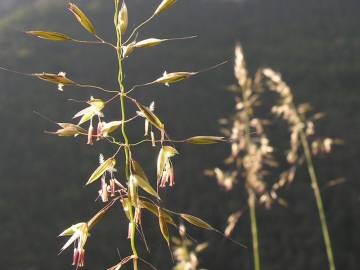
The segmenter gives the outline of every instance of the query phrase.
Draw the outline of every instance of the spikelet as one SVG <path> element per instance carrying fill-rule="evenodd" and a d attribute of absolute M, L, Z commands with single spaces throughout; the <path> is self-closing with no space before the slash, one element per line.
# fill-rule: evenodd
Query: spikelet
<path fill-rule="evenodd" d="M 178 1 L 176 0 L 163 0 L 157 8 L 154 13 L 154 16 L 157 16 L 161 13 L 165 11 L 175 4 Z"/>
<path fill-rule="evenodd" d="M 126 31 L 128 26 L 128 11 L 127 7 L 125 3 L 125 1 L 123 1 L 121 8 L 119 12 L 118 19 L 118 26 L 117 26 L 120 30 L 121 34 L 125 34 Z"/>
<path fill-rule="evenodd" d="M 94 26 L 88 18 L 83 11 L 81 11 L 79 7 L 72 3 L 69 3 L 69 7 L 68 8 L 70 12 L 72 12 L 75 17 L 82 26 L 90 33 L 95 35 L 96 33 Z"/>
<path fill-rule="evenodd" d="M 56 32 L 38 31 L 26 31 L 25 33 L 42 39 L 54 41 L 70 41 L 73 39 L 68 36 L 64 34 Z"/>

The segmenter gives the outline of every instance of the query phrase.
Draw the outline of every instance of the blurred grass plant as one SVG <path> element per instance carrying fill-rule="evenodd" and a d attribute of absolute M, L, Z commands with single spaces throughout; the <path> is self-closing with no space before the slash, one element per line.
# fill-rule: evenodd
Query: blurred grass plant
<path fill-rule="evenodd" d="M 272 107 L 273 114 L 285 120 L 288 124 L 290 132 L 290 149 L 287 155 L 287 160 L 292 167 L 302 163 L 302 156 L 304 156 L 311 183 L 318 211 L 328 262 L 330 270 L 336 270 L 331 241 L 327 223 L 323 201 L 319 186 L 319 182 L 313 160 L 314 156 L 331 153 L 334 144 L 341 144 L 342 140 L 329 138 L 316 138 L 315 129 L 315 121 L 323 117 L 323 113 L 316 113 L 309 117 L 307 116 L 312 109 L 309 103 L 304 103 L 296 106 L 291 89 L 283 80 L 280 74 L 269 68 L 258 70 L 259 82 L 265 80 L 268 89 L 275 92 L 279 95 L 279 100 L 278 104 Z M 285 175 L 284 181 L 292 180 L 293 177 L 290 170 L 289 174 Z"/>
<path fill-rule="evenodd" d="M 229 166 L 226 171 L 216 168 L 205 173 L 216 178 L 219 184 L 227 191 L 232 191 L 239 179 L 243 179 L 248 196 L 248 205 L 250 216 L 252 237 L 254 269 L 261 270 L 259 240 L 256 213 L 256 203 L 264 204 L 268 209 L 274 201 L 286 207 L 286 202 L 278 196 L 278 191 L 282 188 L 293 182 L 297 169 L 305 160 L 310 178 L 320 218 L 322 232 L 330 270 L 335 270 L 335 263 L 323 204 L 313 158 L 321 154 L 327 154 L 331 152 L 334 144 L 342 144 L 341 140 L 329 138 L 316 138 L 315 133 L 315 121 L 323 117 L 323 113 L 317 113 L 308 118 L 307 115 L 312 108 L 307 102 L 296 107 L 290 87 L 283 81 L 280 74 L 269 68 L 259 69 L 256 73 L 254 79 L 250 78 L 246 65 L 242 48 L 237 44 L 235 51 L 235 76 L 239 85 L 230 88 L 236 95 L 236 113 L 228 119 L 221 119 L 220 123 L 230 127 L 230 129 L 223 128 L 223 133 L 232 139 L 231 156 L 224 161 Z M 277 93 L 280 98 L 278 103 L 271 108 L 272 114 L 285 120 L 290 130 L 290 148 L 285 155 L 290 167 L 275 177 L 275 183 L 269 185 L 263 180 L 273 174 L 267 169 L 276 167 L 277 163 L 273 156 L 274 149 L 271 145 L 266 135 L 266 125 L 272 122 L 268 120 L 256 118 L 256 108 L 261 105 L 260 98 L 264 93 L 264 82 L 269 90 Z M 231 235 L 244 210 L 239 210 L 229 216 L 225 234 L 227 236 Z"/>
<path fill-rule="evenodd" d="M 138 33 L 143 26 L 160 15 L 175 4 L 177 0 L 163 0 L 154 10 L 151 16 L 133 30 L 126 40 L 124 38 L 127 30 L 129 13 L 124 1 L 121 5 L 118 0 L 114 0 L 114 25 L 116 33 L 116 44 L 106 41 L 99 35 L 91 21 L 77 5 L 70 3 L 68 8 L 82 27 L 92 36 L 94 40 L 80 40 L 62 33 L 45 31 L 26 31 L 27 34 L 43 39 L 58 42 L 73 42 L 81 44 L 95 44 L 107 46 L 113 50 L 116 55 L 118 64 L 117 85 L 116 89 L 106 89 L 100 86 L 79 83 L 72 79 L 68 78 L 65 72 L 54 73 L 25 73 L 14 71 L 16 73 L 40 79 L 58 86 L 58 90 L 63 91 L 65 87 L 75 87 L 96 89 L 110 96 L 107 100 L 92 97 L 84 103 L 86 107 L 74 115 L 73 119 L 80 118 L 78 123 L 56 123 L 59 128 L 53 132 L 46 132 L 63 137 L 87 137 L 87 145 L 93 145 L 96 141 L 104 140 L 116 147 L 115 153 L 106 158 L 100 153 L 99 164 L 87 181 L 86 185 L 100 181 L 98 196 L 105 205 L 97 214 L 88 221 L 81 222 L 71 226 L 62 232 L 60 236 L 69 238 L 60 252 L 74 245 L 73 264 L 76 268 L 85 266 L 85 246 L 91 231 L 114 204 L 120 204 L 128 220 L 128 237 L 131 248 L 131 254 L 120 261 L 108 270 L 118 270 L 128 262 L 133 261 L 133 269 L 137 270 L 139 261 L 144 263 L 153 268 L 153 266 L 139 256 L 136 244 L 137 234 L 147 245 L 144 235 L 142 225 L 142 210 L 147 210 L 157 218 L 160 231 L 170 250 L 170 238 L 169 225 L 178 228 L 178 224 L 174 220 L 174 216 L 193 225 L 203 229 L 220 232 L 201 219 L 188 214 L 174 212 L 163 208 L 158 189 L 175 185 L 174 167 L 171 159 L 180 153 L 175 149 L 175 143 L 201 144 L 211 144 L 225 142 L 224 137 L 208 136 L 197 136 L 182 140 L 172 140 L 168 135 L 164 124 L 154 112 L 155 105 L 146 106 L 129 95 L 137 88 L 157 84 L 169 86 L 174 83 L 187 79 L 204 71 L 165 73 L 158 78 L 148 83 L 136 85 L 129 88 L 125 87 L 123 62 L 128 59 L 135 50 L 156 46 L 168 41 L 188 39 L 194 37 L 189 37 L 166 39 L 153 38 L 137 41 Z M 157 147 L 159 151 L 156 168 L 156 188 L 135 158 L 132 149 L 141 144 L 147 144 L 151 147 Z M 138 142 L 131 142 L 127 134 L 127 123 L 141 119 L 145 122 L 145 139 Z M 117 100 L 121 110 L 121 117 L 112 121 L 105 121 L 104 108 Z M 117 170 L 120 152 L 124 153 L 125 160 L 123 177 Z M 134 115 L 128 119 L 125 108 L 126 100 L 130 102 L 133 106 Z M 117 130 L 121 130 L 121 136 L 114 135 Z M 1 70 L 12 71 L 5 67 Z"/>
<path fill-rule="evenodd" d="M 241 46 L 237 45 L 235 51 L 235 60 L 234 73 L 238 84 L 230 88 L 236 95 L 236 113 L 228 119 L 222 119 L 221 123 L 229 126 L 229 129 L 223 129 L 226 136 L 230 136 L 232 144 L 231 147 L 231 154 L 225 161 L 229 168 L 226 172 L 218 168 L 206 173 L 210 175 L 215 176 L 219 184 L 228 191 L 232 190 L 239 179 L 243 179 L 246 191 L 248 196 L 247 200 L 250 213 L 253 253 L 253 262 L 255 270 L 261 270 L 259 240 L 256 213 L 256 209 L 257 203 L 264 204 L 267 208 L 271 206 L 273 199 L 269 193 L 265 179 L 268 175 L 268 169 L 276 165 L 273 155 L 273 149 L 267 136 L 264 125 L 268 122 L 257 117 L 256 110 L 260 103 L 259 94 L 256 90 L 254 80 L 249 75 Z M 225 231 L 225 235 L 230 236 L 243 212 L 239 211 L 229 216 L 228 221 L 228 225 Z"/>
<path fill-rule="evenodd" d="M 203 243 L 194 245 L 193 241 L 188 238 L 186 234 L 186 229 L 182 223 L 179 227 L 179 233 L 180 237 L 172 237 L 173 247 L 173 253 L 177 264 L 173 268 L 173 270 L 205 270 L 199 268 L 199 262 L 198 255 L 202 252 L 207 249 L 209 243 Z"/>

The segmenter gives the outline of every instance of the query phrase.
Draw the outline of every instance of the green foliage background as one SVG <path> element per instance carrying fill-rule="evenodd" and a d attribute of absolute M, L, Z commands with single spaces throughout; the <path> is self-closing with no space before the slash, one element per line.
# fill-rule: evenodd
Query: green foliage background
<path fill-rule="evenodd" d="M 229 2 L 182 0 L 171 10 L 145 28 L 141 33 L 145 37 L 174 37 L 199 34 L 199 38 L 191 41 L 170 43 L 166 46 L 136 52 L 125 65 L 127 85 L 149 81 L 165 71 L 197 70 L 232 57 L 235 42 L 240 40 L 245 50 L 250 70 L 254 71 L 261 66 L 270 66 L 280 71 L 292 87 L 299 102 L 310 101 L 317 111 L 325 112 L 327 116 L 320 124 L 318 134 L 342 138 L 347 144 L 337 148 L 334 154 L 316 162 L 323 187 L 328 181 L 340 176 L 346 177 L 347 183 L 324 191 L 324 198 L 338 269 L 359 269 L 360 235 L 359 133 L 360 119 L 360 53 L 359 2 L 355 0 L 265 0 L 252 0 L 241 4 Z M 97 163 L 98 152 L 109 155 L 114 150 L 102 142 L 93 147 L 86 147 L 83 140 L 62 139 L 45 135 L 42 130 L 51 130 L 56 127 L 40 118 L 32 112 L 37 111 L 57 121 L 66 121 L 82 106 L 68 102 L 67 98 L 85 99 L 98 93 L 91 90 L 67 88 L 63 94 L 49 84 L 10 74 L 0 73 L 0 121 L 2 125 L 0 136 L 0 229 L 0 262 L 4 270 L 70 269 L 70 251 L 66 256 L 56 257 L 62 242 L 55 237 L 64 227 L 88 218 L 101 206 L 93 202 L 98 187 L 83 188 L 86 180 Z M 28 1 L 23 1 L 19 8 L 0 13 L 0 65 L 27 72 L 52 72 L 65 71 L 76 80 L 100 85 L 110 88 L 116 83 L 116 61 L 109 49 L 100 47 L 53 43 L 24 36 L 19 30 L 38 29 L 65 32 L 74 36 L 87 37 L 69 13 L 65 12 L 66 1 L 43 2 L 33 5 Z M 307 174 L 302 170 L 295 182 L 284 195 L 290 204 L 288 208 L 274 207 L 271 211 L 259 210 L 261 251 L 264 270 L 287 269 L 298 270 L 326 269 L 326 261 L 316 209 Z M 167 124 L 169 133 L 178 138 L 194 135 L 218 133 L 217 119 L 228 116 L 232 111 L 234 103 L 232 95 L 223 90 L 234 81 L 231 64 L 172 87 L 150 87 L 138 91 L 137 96 L 145 105 L 156 99 L 158 113 Z M 204 147 L 180 146 L 181 156 L 174 161 L 176 171 L 177 185 L 165 195 L 167 206 L 203 217 L 218 228 L 223 228 L 227 215 L 244 203 L 244 194 L 227 194 L 219 189 L 214 180 L 203 176 L 203 170 L 218 165 L 228 152 L 226 145 Z M 126 221 L 119 208 L 115 208 L 91 235 L 87 251 L 87 269 L 104 269 L 117 261 L 117 247 L 123 257 L 128 255 L 129 246 L 126 237 Z M 210 269 L 251 269 L 251 258 L 248 252 L 212 234 L 194 230 L 191 234 L 200 240 L 210 239 L 211 247 L 202 258 L 202 265 Z M 78 1 L 81 6 L 85 6 L 97 29 L 108 39 L 114 38 L 112 26 L 112 1 Z M 170 269 L 171 260 L 157 227 L 152 225 L 152 216 L 143 224 L 152 250 L 151 261 L 161 269 Z M 152 0 L 129 1 L 130 25 L 134 26 L 149 14 L 158 1 Z M 150 175 L 155 175 L 156 152 L 148 152 L 147 148 L 139 148 L 135 153 Z M 250 234 L 247 215 L 243 216 L 234 236 L 238 240 L 250 246 Z M 131 126 L 133 141 L 142 133 L 142 126 Z M 120 113 L 119 109 L 105 111 L 115 119 Z M 284 129 L 282 141 L 287 138 L 285 127 L 278 126 Z"/>

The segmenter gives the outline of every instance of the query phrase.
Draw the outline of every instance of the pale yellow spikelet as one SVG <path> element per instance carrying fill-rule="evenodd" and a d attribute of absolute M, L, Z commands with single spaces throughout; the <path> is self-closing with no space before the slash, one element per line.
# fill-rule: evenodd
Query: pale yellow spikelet
<path fill-rule="evenodd" d="M 119 27 L 120 31 L 121 34 L 125 34 L 126 31 L 128 26 L 128 11 L 127 7 L 125 3 L 125 1 L 123 1 L 121 8 L 119 12 L 118 19 L 118 26 L 116 27 Z"/>
<path fill-rule="evenodd" d="M 154 16 L 156 16 L 168 9 L 172 6 L 178 1 L 176 0 L 163 0 L 157 8 L 154 13 Z"/>

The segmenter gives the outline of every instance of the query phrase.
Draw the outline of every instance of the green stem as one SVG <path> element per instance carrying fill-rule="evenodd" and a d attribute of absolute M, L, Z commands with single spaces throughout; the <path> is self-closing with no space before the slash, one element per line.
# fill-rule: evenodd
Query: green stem
<path fill-rule="evenodd" d="M 260 263 L 260 255 L 259 244 L 257 224 L 256 211 L 256 196 L 252 190 L 248 187 L 248 205 L 250 210 L 250 214 L 251 228 L 252 236 L 253 256 L 254 270 L 261 270 Z M 245 88 L 242 91 L 242 97 L 245 108 L 246 113 L 245 126 L 245 141 L 247 152 L 250 153 L 250 146 L 252 142 L 250 124 L 250 118 L 252 114 L 252 110 L 249 106 L 248 100 L 245 94 Z"/>
<path fill-rule="evenodd" d="M 317 177 L 312 159 L 310 148 L 305 132 L 301 130 L 300 135 L 307 165 L 311 181 L 311 185 L 314 193 L 319 214 L 324 242 L 325 246 L 330 270 L 336 270 L 334 259 L 332 247 L 325 214 L 322 198 L 319 187 Z"/>
<path fill-rule="evenodd" d="M 120 98 L 121 105 L 122 123 L 121 127 L 122 135 L 124 139 L 125 147 L 124 145 L 125 158 L 126 162 L 125 171 L 127 180 L 129 181 L 130 175 L 129 160 L 130 154 L 129 141 L 126 132 L 126 123 L 125 100 L 125 92 L 123 84 L 123 76 L 122 57 L 121 52 L 122 38 L 120 29 L 117 27 L 118 23 L 119 5 L 119 0 L 115 0 L 115 12 L 114 21 L 116 32 L 117 40 L 117 44 L 116 48 L 119 67 L 118 78 L 118 82 L 121 93 Z M 135 239 L 136 227 L 134 216 L 133 207 L 130 205 L 129 209 L 130 219 L 131 246 L 134 257 L 133 262 L 134 270 L 138 270 L 138 255 L 136 247 Z"/>
<path fill-rule="evenodd" d="M 256 203 L 255 205 L 256 198 L 254 193 L 250 190 L 248 190 L 249 197 L 248 201 L 248 205 L 250 210 L 251 230 L 252 234 L 253 257 L 254 261 L 254 269 L 256 270 L 260 270 L 260 254 L 259 249 L 258 230 L 257 226 L 256 209 Z"/>

